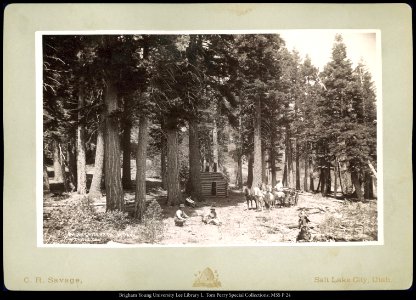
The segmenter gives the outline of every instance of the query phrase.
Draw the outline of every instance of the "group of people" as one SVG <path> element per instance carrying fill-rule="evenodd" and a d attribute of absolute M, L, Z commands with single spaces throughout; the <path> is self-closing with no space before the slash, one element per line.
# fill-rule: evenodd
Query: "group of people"
<path fill-rule="evenodd" d="M 213 205 L 210 209 L 210 213 L 202 217 L 202 222 L 205 224 L 217 225 L 218 226 L 222 224 L 218 217 L 217 213 L 214 206 Z M 178 210 L 176 211 L 174 221 L 176 226 L 178 226 L 182 227 L 185 223 L 186 221 L 189 217 L 185 212 L 184 210 L 185 206 L 184 204 L 180 204 Z"/>

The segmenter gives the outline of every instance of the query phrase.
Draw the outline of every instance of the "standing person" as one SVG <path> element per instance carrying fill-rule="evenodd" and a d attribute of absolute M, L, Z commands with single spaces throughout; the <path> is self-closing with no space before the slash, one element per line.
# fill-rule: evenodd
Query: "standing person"
<path fill-rule="evenodd" d="M 178 209 L 175 214 L 175 218 L 174 221 L 176 226 L 178 226 L 182 227 L 184 224 L 187 218 L 189 218 L 190 217 L 186 215 L 184 211 L 184 204 L 180 204 Z"/>

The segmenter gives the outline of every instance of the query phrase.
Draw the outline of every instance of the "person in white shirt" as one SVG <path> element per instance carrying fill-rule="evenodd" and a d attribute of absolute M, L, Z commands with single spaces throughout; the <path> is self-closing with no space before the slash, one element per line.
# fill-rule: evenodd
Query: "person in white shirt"
<path fill-rule="evenodd" d="M 176 227 L 177 226 L 183 226 L 187 218 L 189 218 L 190 217 L 186 215 L 184 211 L 184 204 L 180 204 L 178 209 L 175 214 L 175 219 L 174 219 Z"/>

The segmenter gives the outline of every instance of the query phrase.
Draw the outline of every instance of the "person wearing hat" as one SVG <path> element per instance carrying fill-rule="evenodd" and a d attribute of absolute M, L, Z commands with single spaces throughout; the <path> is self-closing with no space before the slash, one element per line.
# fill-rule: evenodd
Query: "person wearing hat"
<path fill-rule="evenodd" d="M 175 214 L 175 219 L 174 219 L 176 227 L 177 226 L 183 226 L 183 225 L 188 217 L 189 218 L 190 217 L 186 215 L 184 211 L 185 206 L 184 204 L 180 204 L 178 209 Z"/>
<path fill-rule="evenodd" d="M 217 225 L 221 225 L 221 224 L 220 220 L 219 220 L 214 206 L 212 206 L 210 210 L 210 213 L 203 219 L 204 223 L 209 224 Z"/>

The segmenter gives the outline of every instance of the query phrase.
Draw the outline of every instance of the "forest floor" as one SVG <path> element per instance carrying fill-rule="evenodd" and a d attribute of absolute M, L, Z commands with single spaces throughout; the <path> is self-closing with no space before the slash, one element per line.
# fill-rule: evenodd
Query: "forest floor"
<path fill-rule="evenodd" d="M 299 232 L 298 225 L 299 213 L 303 208 L 310 218 L 310 231 L 312 235 L 312 242 L 339 242 L 372 241 L 377 240 L 377 202 L 373 200 L 365 202 L 356 202 L 348 200 L 340 200 L 328 197 L 324 199 L 320 194 L 304 193 L 299 193 L 298 205 L 290 207 L 279 207 L 260 211 L 253 209 L 248 209 L 244 194 L 238 191 L 230 191 L 228 198 L 210 198 L 202 203 L 197 203 L 197 207 L 186 207 L 185 212 L 189 217 L 184 226 L 180 227 L 174 225 L 174 217 L 177 207 L 166 206 L 166 192 L 158 188 L 153 188 L 148 192 L 147 200 L 156 199 L 162 209 L 161 231 L 157 233 L 158 237 L 151 242 L 163 245 L 248 245 L 282 243 L 295 243 Z M 123 228 L 115 229 L 116 234 L 110 234 L 108 238 L 96 243 L 117 243 L 140 244 L 144 241 L 131 236 L 139 233 L 130 226 L 125 231 L 132 237 L 123 241 Z M 57 201 L 50 197 L 44 199 L 44 207 L 49 211 L 67 206 L 79 200 L 79 195 L 71 194 L 65 199 Z M 221 226 L 207 225 L 202 222 L 202 216 L 209 213 L 210 207 L 215 203 L 217 215 L 222 222 Z M 104 214 L 105 208 L 105 196 L 91 203 L 97 212 Z M 48 236 L 52 242 L 62 243 L 62 233 L 57 237 L 55 229 L 48 225 Z M 125 191 L 125 199 L 132 201 L 134 197 L 134 192 Z M 69 220 L 66 224 L 59 227 L 72 226 Z M 87 218 L 83 214 L 79 218 Z M 49 221 L 43 224 L 50 224 L 50 219 Z M 60 212 L 57 216 L 62 216 Z"/>

